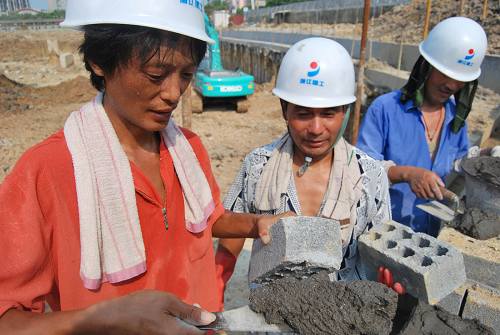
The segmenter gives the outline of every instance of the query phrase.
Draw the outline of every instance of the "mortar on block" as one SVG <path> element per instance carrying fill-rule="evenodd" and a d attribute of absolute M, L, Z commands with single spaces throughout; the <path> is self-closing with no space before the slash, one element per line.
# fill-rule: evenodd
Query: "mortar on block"
<path fill-rule="evenodd" d="M 500 157 L 480 157 L 472 159 L 467 159 L 461 164 L 465 175 L 465 183 L 466 205 L 468 208 L 473 207 L 494 212 L 495 213 L 500 216 Z"/>
<path fill-rule="evenodd" d="M 254 241 L 249 269 L 249 282 L 259 284 L 271 282 L 277 279 L 290 276 L 297 278 L 304 278 L 323 270 L 333 272 L 339 269 L 342 261 L 342 248 L 340 224 L 337 220 L 315 217 L 296 216 L 281 219 L 270 228 L 271 243 L 264 245 L 260 239 Z"/>
<path fill-rule="evenodd" d="M 484 240 L 498 236 L 500 233 L 500 157 L 481 156 L 464 160 L 461 165 L 463 171 L 465 176 L 465 213 L 457 217 L 450 225 L 466 235 L 477 239 Z"/>

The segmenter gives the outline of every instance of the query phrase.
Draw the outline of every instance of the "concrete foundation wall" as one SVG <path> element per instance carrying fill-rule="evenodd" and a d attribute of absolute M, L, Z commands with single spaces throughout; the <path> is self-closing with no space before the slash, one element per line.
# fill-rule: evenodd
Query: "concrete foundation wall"
<path fill-rule="evenodd" d="M 221 41 L 221 53 L 224 68 L 233 70 L 237 68 L 253 75 L 256 83 L 260 83 L 271 82 L 277 73 L 279 66 L 287 48 L 268 45 L 251 44 L 225 40 Z"/>
<path fill-rule="evenodd" d="M 238 68 L 253 75 L 256 83 L 264 83 L 274 81 L 282 59 L 288 48 L 286 45 L 275 43 L 261 43 L 231 39 L 224 39 L 221 42 L 223 64 L 225 68 L 234 70 Z M 403 86 L 406 82 L 406 80 L 383 72 L 371 69 L 365 69 L 365 77 L 369 82 L 386 87 L 391 90 L 397 89 Z"/>

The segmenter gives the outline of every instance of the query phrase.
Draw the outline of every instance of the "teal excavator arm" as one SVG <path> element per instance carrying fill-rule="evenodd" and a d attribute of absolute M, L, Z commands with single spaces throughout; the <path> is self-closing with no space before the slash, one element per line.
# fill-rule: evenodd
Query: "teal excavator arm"
<path fill-rule="evenodd" d="M 220 49 L 220 45 L 219 36 L 217 31 L 212 23 L 211 23 L 209 18 L 205 12 L 204 16 L 205 24 L 205 29 L 210 38 L 216 42 L 214 44 L 207 46 L 209 47 L 210 63 L 210 71 L 222 71 L 223 69 L 221 58 Z"/>

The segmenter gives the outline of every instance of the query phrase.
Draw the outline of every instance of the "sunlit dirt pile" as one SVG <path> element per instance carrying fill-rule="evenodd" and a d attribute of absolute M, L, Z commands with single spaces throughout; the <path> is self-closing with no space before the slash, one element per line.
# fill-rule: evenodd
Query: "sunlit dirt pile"
<path fill-rule="evenodd" d="M 91 86 L 88 79 L 83 77 L 78 77 L 72 80 L 55 86 L 38 88 L 22 85 L 11 80 L 0 73 L 0 182 L 11 169 L 21 154 L 28 148 L 64 126 L 64 121 L 70 112 L 78 108 L 85 102 L 89 100 L 95 95 L 95 91 Z"/>
<path fill-rule="evenodd" d="M 371 18 L 368 33 L 369 39 L 378 41 L 413 44 L 418 44 L 422 39 L 426 8 L 426 0 L 413 0 L 410 4 L 396 6 L 378 16 L 382 9 L 372 1 L 372 5 L 375 5 L 377 17 Z M 360 38 L 362 30 L 362 8 L 360 8 L 357 23 L 326 24 L 315 20 L 315 16 L 311 16 L 310 22 L 298 23 L 285 23 L 279 24 L 261 23 L 247 28 L 243 27 L 240 29 L 250 29 L 280 31 L 299 33 L 307 33 L 350 38 Z M 500 3 L 496 1 L 488 1 L 488 13 L 486 19 L 482 19 L 483 0 L 470 0 L 464 2 L 463 16 L 468 17 L 480 23 L 486 31 L 488 39 L 488 54 L 500 54 Z M 460 15 L 459 0 L 441 0 L 439 1 L 432 1 L 431 8 L 430 29 L 446 18 Z"/>
<path fill-rule="evenodd" d="M 71 103 L 86 102 L 96 94 L 91 87 L 88 79 L 83 77 L 78 77 L 71 81 L 62 83 L 58 85 L 49 87 L 35 88 L 23 85 L 11 80 L 2 74 L 0 74 L 0 112 L 4 118 L 3 113 L 22 113 L 27 110 L 34 109 L 46 108 L 55 104 Z"/>
<path fill-rule="evenodd" d="M 402 37 L 405 43 L 419 43 L 422 39 L 422 33 L 425 11 L 426 1 L 423 0 L 413 1 L 409 5 L 397 6 L 375 19 L 370 27 L 370 35 L 376 39 L 386 41 L 395 41 L 400 42 Z M 463 15 L 468 17 L 480 23 L 487 33 L 489 46 L 488 51 L 492 54 L 500 54 L 500 4 L 496 1 L 490 1 L 488 13 L 486 20 L 482 20 L 483 0 L 471 0 L 465 2 Z M 440 1 L 432 1 L 430 27 L 431 28 L 437 24 L 437 23 L 446 18 L 459 15 L 459 1 L 453 0 L 444 0 Z"/>

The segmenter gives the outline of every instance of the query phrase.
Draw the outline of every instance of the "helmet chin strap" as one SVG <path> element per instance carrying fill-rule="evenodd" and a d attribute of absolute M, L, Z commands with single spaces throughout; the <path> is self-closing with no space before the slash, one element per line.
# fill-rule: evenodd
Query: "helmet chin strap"
<path fill-rule="evenodd" d="M 351 110 L 350 106 L 349 106 L 346 112 L 346 114 L 344 118 L 339 132 L 335 141 L 329 149 L 329 150 L 333 150 L 333 149 L 343 135 L 347 126 L 348 120 L 350 116 L 350 112 Z M 304 164 L 300 167 L 297 173 L 298 177 L 302 177 L 312 162 L 312 157 L 308 156 L 305 156 L 304 160 Z"/>

